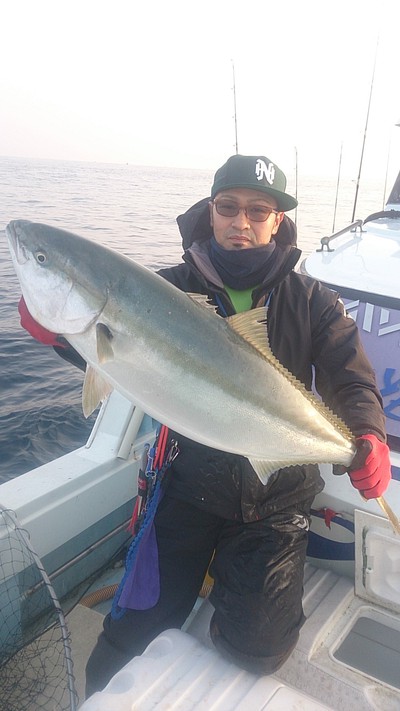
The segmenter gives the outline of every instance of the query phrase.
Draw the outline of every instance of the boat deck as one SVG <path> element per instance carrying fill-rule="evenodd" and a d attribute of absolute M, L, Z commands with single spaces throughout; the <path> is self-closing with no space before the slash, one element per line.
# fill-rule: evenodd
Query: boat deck
<path fill-rule="evenodd" d="M 168 630 L 153 641 L 141 656 L 135 658 L 111 680 L 106 690 L 93 696 L 79 707 L 84 711 L 180 710 L 255 711 L 265 709 L 269 711 L 316 711 L 323 709 L 334 711 L 400 710 L 398 671 L 400 662 L 400 622 L 397 616 L 355 597 L 352 580 L 307 564 L 305 570 L 303 605 L 307 619 L 294 652 L 280 670 L 273 676 L 257 677 L 236 667 L 224 659 L 213 647 L 208 630 L 213 608 L 207 599 L 199 601 L 183 630 Z M 68 618 L 71 636 L 75 671 L 79 696 L 83 700 L 84 670 L 86 660 L 101 628 L 102 614 L 78 605 Z M 386 660 L 378 667 L 378 658 Z"/>

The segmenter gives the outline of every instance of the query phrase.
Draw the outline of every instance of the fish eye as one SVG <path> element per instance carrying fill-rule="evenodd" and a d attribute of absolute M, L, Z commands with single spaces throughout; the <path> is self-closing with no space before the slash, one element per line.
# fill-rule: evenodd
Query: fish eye
<path fill-rule="evenodd" d="M 43 252 L 37 252 L 35 256 L 37 261 L 39 264 L 43 264 L 47 261 L 47 257 L 45 253 Z"/>

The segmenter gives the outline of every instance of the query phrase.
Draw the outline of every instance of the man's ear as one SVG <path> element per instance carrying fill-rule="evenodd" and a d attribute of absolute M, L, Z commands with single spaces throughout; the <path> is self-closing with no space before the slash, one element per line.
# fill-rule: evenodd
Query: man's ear
<path fill-rule="evenodd" d="M 284 217 L 285 212 L 278 212 L 275 216 L 275 223 L 271 234 L 274 235 L 276 234 L 282 221 Z"/>
<path fill-rule="evenodd" d="M 211 201 L 209 201 L 208 206 L 209 204 L 210 222 L 211 227 L 213 227 L 213 202 Z"/>

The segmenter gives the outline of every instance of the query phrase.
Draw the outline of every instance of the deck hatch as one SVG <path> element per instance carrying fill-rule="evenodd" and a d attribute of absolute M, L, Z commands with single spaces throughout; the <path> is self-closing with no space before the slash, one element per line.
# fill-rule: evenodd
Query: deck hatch
<path fill-rule="evenodd" d="M 333 654 L 334 658 L 352 668 L 362 672 L 375 679 L 400 689 L 400 629 L 393 628 L 393 618 L 375 612 L 374 619 L 367 614 L 359 616 L 338 648 Z"/>

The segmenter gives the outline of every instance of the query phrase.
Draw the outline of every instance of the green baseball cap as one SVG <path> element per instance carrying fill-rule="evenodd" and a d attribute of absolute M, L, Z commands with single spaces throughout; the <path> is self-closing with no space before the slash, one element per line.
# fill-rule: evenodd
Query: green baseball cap
<path fill-rule="evenodd" d="M 264 192 L 276 200 L 278 210 L 287 211 L 295 208 L 298 204 L 297 200 L 286 193 L 286 176 L 278 166 L 265 156 L 246 156 L 237 154 L 230 157 L 225 164 L 216 171 L 211 193 L 212 200 L 219 192 L 233 188 L 245 188 Z"/>

